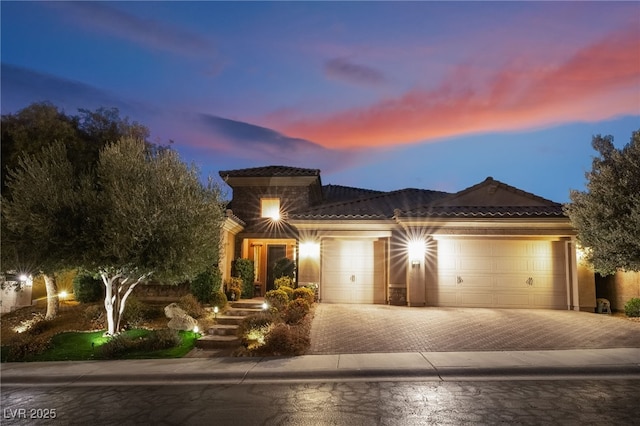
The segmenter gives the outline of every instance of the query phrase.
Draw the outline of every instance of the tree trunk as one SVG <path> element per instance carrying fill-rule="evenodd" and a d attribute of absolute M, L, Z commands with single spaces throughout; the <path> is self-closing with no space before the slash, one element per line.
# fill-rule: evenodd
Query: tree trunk
<path fill-rule="evenodd" d="M 114 302 L 113 287 L 114 287 L 113 282 L 116 278 L 114 277 L 108 277 L 106 273 L 102 273 L 101 277 L 105 286 L 105 295 L 104 304 L 106 312 L 107 324 L 107 335 L 112 336 L 115 334 L 115 324 L 113 312 L 113 300 Z"/>
<path fill-rule="evenodd" d="M 45 317 L 46 320 L 50 320 L 56 317 L 58 313 L 59 309 L 59 300 L 56 280 L 54 274 L 43 274 L 45 282 L 46 291 L 47 297 L 47 309 Z"/>

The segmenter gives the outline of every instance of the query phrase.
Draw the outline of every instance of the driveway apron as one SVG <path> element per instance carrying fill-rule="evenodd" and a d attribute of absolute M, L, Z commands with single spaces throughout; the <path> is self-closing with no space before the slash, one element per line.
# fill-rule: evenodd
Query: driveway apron
<path fill-rule="evenodd" d="M 320 304 L 316 308 L 311 330 L 311 347 L 307 354 L 331 354 L 393 352 L 536 350 L 577 349 L 640 348 L 640 322 L 634 322 L 622 317 L 573 311 L 530 309 L 440 308 L 416 308 L 381 305 Z"/>

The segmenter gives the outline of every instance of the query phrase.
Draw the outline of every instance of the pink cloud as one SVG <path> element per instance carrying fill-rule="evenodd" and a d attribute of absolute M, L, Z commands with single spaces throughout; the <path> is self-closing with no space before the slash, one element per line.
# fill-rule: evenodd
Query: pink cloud
<path fill-rule="evenodd" d="M 478 83 L 478 74 L 472 65 L 461 66 L 435 89 L 416 88 L 400 96 L 381 100 L 367 107 L 346 110 L 319 118 L 313 117 L 286 120 L 283 116 L 271 125 L 293 136 L 313 141 L 328 147 L 351 147 L 382 146 L 394 143 L 411 143 L 459 135 L 491 131 L 522 130 L 575 121 L 595 121 L 628 114 L 640 114 L 640 31 L 635 27 L 628 27 L 584 48 L 565 60 L 534 64 L 515 61 L 506 65 Z"/>

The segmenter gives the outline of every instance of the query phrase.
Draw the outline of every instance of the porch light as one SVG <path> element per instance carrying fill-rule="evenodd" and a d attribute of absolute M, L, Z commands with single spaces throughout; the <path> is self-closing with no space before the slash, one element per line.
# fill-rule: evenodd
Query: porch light
<path fill-rule="evenodd" d="M 426 252 L 426 244 L 424 240 L 413 240 L 409 242 L 407 247 L 409 260 L 412 266 L 416 266 L 420 264 L 423 260 Z"/>
<path fill-rule="evenodd" d="M 319 257 L 320 253 L 320 245 L 315 242 L 303 242 L 305 243 L 300 243 L 299 248 L 299 254 L 300 258 L 309 257 Z"/>

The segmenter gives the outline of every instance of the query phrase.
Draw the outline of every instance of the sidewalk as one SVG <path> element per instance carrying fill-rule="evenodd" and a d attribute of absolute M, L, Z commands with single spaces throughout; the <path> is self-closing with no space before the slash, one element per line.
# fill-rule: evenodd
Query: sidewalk
<path fill-rule="evenodd" d="M 24 386 L 115 385 L 210 383 L 243 384 L 261 382 L 284 382 L 359 380 L 373 381 L 390 380 L 450 381 L 480 380 L 553 379 L 608 377 L 640 379 L 640 348 L 616 348 L 610 349 L 550 350 L 540 351 L 430 352 L 344 354 L 340 355 L 310 355 L 282 358 L 183 358 L 179 359 L 14 363 L 2 363 L 0 367 L 2 385 Z"/>

